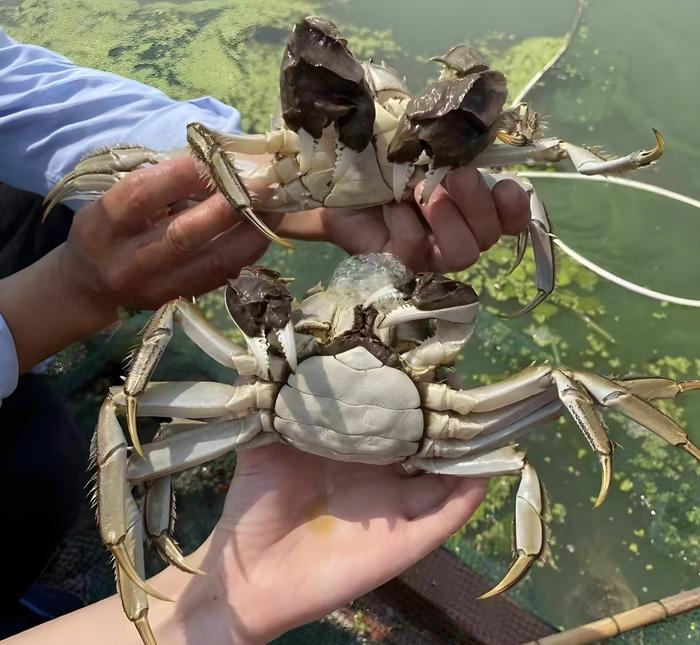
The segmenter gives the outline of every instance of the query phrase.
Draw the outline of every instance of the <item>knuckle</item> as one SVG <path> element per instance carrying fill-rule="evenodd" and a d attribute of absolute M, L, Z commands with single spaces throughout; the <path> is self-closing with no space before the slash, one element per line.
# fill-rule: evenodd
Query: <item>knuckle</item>
<path fill-rule="evenodd" d="M 167 247 L 170 252 L 177 255 L 188 255 L 193 249 L 193 244 L 183 227 L 177 219 L 167 226 L 165 230 L 164 240 Z"/>
<path fill-rule="evenodd" d="M 129 292 L 134 283 L 135 277 L 132 270 L 127 263 L 109 266 L 101 272 L 100 281 L 104 286 L 107 291 L 113 294 L 121 294 Z"/>
<path fill-rule="evenodd" d="M 139 212 L 146 209 L 148 202 L 148 183 L 146 178 L 143 173 L 138 171 L 129 175 L 124 179 L 126 194 L 125 204 L 128 211 L 132 211 Z"/>

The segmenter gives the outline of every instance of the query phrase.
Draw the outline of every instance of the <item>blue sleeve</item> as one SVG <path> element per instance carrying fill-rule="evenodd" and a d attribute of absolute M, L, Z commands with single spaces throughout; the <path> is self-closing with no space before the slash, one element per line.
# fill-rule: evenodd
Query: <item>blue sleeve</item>
<path fill-rule="evenodd" d="M 109 73 L 76 66 L 67 59 L 47 49 L 15 42 L 0 29 L 0 181 L 22 189 L 43 195 L 87 154 L 97 149 L 118 144 L 140 145 L 159 150 L 168 150 L 186 145 L 186 124 L 197 120 L 220 132 L 240 132 L 240 113 L 210 96 L 188 101 L 175 101 L 153 87 Z"/>
<path fill-rule="evenodd" d="M 4 318 L 0 314 L 0 405 L 2 400 L 11 394 L 17 386 L 19 373 L 18 364 L 18 360 L 13 338 L 11 333 L 5 322 Z"/>

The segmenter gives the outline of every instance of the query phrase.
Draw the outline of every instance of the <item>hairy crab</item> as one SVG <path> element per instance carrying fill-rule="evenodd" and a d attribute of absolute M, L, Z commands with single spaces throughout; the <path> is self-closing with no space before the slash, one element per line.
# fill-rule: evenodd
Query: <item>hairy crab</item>
<path fill-rule="evenodd" d="M 308 17 L 298 22 L 285 49 L 280 72 L 280 110 L 271 130 L 264 134 L 219 133 L 195 122 L 187 127 L 189 149 L 201 163 L 217 189 L 257 227 L 272 239 L 282 242 L 255 212 L 290 212 L 323 206 L 329 208 L 370 206 L 413 198 L 412 185 L 426 177 L 420 200 L 425 201 L 451 168 L 471 164 L 484 168 L 502 167 L 529 161 L 553 162 L 568 158 L 583 176 L 618 173 L 650 165 L 662 155 L 665 141 L 657 130 L 655 148 L 612 159 L 555 137 L 544 137 L 540 116 L 523 103 L 504 111 L 508 88 L 503 73 L 490 69 L 481 53 L 460 45 L 433 59 L 442 65 L 441 77 L 414 97 L 396 72 L 383 64 L 357 61 L 334 24 L 325 18 Z M 130 171 L 188 151 L 159 152 L 141 147 L 118 146 L 91 154 L 49 192 L 45 200 L 47 214 L 57 203 L 74 199 L 94 199 Z M 527 179 L 503 172 L 482 172 L 489 186 L 505 178 L 516 180 L 529 193 L 532 220 L 527 230 L 519 237 L 515 266 L 520 262 L 531 239 L 536 262 L 538 295 L 519 314 L 531 310 L 555 288 L 554 252 L 551 228 L 545 208 Z M 261 163 L 245 155 L 266 155 Z"/>
<path fill-rule="evenodd" d="M 195 304 L 180 298 L 160 308 L 147 328 L 123 386 L 112 388 L 101 409 L 94 443 L 98 521 L 104 543 L 115 558 L 118 585 L 126 613 L 147 645 L 156 643 L 147 618 L 147 594 L 163 597 L 145 582 L 142 543 L 145 536 L 167 562 L 193 573 L 174 540 L 171 475 L 211 460 L 227 452 L 279 442 L 331 459 L 381 465 L 399 463 L 407 474 L 438 473 L 464 477 L 520 475 L 515 512 L 515 559 L 503 580 L 483 597 L 499 594 L 516 584 L 547 550 L 546 497 L 535 470 L 514 441 L 567 411 L 582 431 L 602 466 L 602 482 L 595 506 L 601 505 L 611 484 L 613 446 L 598 407 L 615 410 L 700 460 L 700 450 L 676 423 L 649 403 L 656 399 L 670 399 L 684 391 L 700 389 L 700 381 L 679 382 L 662 378 L 609 379 L 597 374 L 536 363 L 508 379 L 484 386 L 463 390 L 450 369 L 475 329 L 479 297 L 469 285 L 432 272 L 414 275 L 392 255 L 378 254 L 349 258 L 339 266 L 328 288 L 315 287 L 296 306 L 280 274 L 256 266 L 245 269 L 225 289 L 226 306 L 247 347 L 237 345 L 208 323 Z M 150 378 L 171 337 L 176 322 L 202 351 L 240 375 L 236 385 L 195 382 L 150 382 Z M 172 417 L 152 443 L 140 445 L 136 425 L 138 416 Z M 125 411 L 134 450 L 130 449 L 116 412 Z M 146 489 L 140 509 L 132 493 L 133 486 Z"/>

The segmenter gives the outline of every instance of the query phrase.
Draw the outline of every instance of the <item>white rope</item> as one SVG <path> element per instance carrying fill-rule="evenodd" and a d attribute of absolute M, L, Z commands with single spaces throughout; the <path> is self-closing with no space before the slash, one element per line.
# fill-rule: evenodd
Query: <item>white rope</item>
<path fill-rule="evenodd" d="M 594 181 L 613 184 L 635 189 L 665 197 L 683 203 L 692 207 L 700 209 L 700 200 L 663 188 L 649 184 L 620 177 L 600 175 L 588 176 L 583 175 L 573 172 L 558 172 L 536 171 L 518 171 L 516 174 L 520 176 L 529 177 L 553 179 L 574 179 L 588 181 Z"/>
<path fill-rule="evenodd" d="M 553 243 L 574 260 L 605 279 L 610 281 L 625 289 L 658 301 L 663 301 L 683 306 L 700 308 L 700 300 L 685 298 L 662 293 L 636 284 L 616 275 L 594 263 L 590 260 L 583 256 L 567 245 L 559 238 L 552 235 Z"/>

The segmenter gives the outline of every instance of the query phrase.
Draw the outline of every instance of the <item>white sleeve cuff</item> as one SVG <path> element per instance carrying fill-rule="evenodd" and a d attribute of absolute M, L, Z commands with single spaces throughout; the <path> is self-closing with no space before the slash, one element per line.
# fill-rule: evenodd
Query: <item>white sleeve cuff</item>
<path fill-rule="evenodd" d="M 13 337 L 10 330 L 5 322 L 4 318 L 0 314 L 0 402 L 11 394 L 17 386 L 19 373 L 18 359 Z"/>

